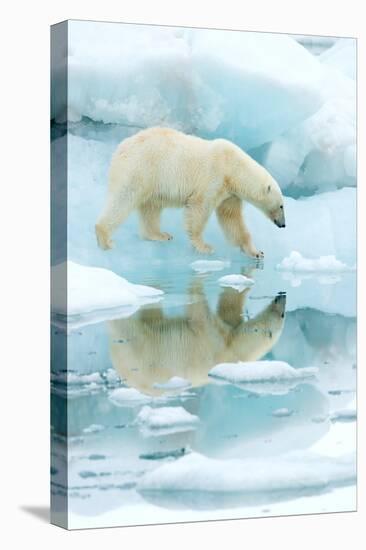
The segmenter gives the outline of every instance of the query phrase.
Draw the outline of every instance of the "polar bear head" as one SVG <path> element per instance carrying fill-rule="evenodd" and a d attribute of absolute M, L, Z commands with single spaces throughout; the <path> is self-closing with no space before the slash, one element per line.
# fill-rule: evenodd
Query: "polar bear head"
<path fill-rule="evenodd" d="M 282 192 L 279 186 L 275 180 L 270 176 L 264 190 L 264 199 L 259 206 L 260 208 L 271 221 L 278 227 L 283 228 L 286 226 L 285 220 L 285 216 Z"/>

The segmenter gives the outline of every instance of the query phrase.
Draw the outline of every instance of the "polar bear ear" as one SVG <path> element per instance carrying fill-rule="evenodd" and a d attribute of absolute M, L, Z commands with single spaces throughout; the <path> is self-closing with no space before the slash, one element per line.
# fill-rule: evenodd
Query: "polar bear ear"
<path fill-rule="evenodd" d="M 268 194 L 271 190 L 271 185 L 269 184 L 267 188 L 267 192 Z"/>

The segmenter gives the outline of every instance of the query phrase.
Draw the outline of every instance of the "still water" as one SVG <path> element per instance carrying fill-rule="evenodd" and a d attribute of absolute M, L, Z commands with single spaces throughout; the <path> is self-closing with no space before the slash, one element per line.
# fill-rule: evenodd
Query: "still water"
<path fill-rule="evenodd" d="M 56 323 L 51 330 L 55 350 L 52 368 L 52 491 L 54 499 L 68 495 L 69 528 L 125 525 L 347 510 L 355 509 L 354 454 L 355 450 L 356 326 L 354 299 L 355 275 L 350 273 L 322 284 L 315 278 L 294 284 L 263 265 L 238 264 L 217 272 L 198 274 L 178 260 L 165 268 L 150 265 L 147 272 L 123 273 L 132 281 L 161 288 L 166 293 L 160 302 L 141 308 L 131 316 L 85 325 Z M 218 363 L 256 361 L 262 359 L 287 361 L 294 368 L 315 367 L 319 370 L 313 379 L 284 384 L 232 384 L 212 378 L 207 374 Z M 233 271 L 255 278 L 255 286 L 242 292 L 218 286 L 218 278 Z M 69 372 L 59 370 L 66 338 Z M 154 423 L 152 414 L 157 408 L 163 416 Z"/>

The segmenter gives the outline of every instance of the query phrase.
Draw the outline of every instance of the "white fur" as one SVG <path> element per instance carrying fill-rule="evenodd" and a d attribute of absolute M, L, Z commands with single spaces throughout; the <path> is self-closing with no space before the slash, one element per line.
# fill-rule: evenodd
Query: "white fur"
<path fill-rule="evenodd" d="M 251 241 L 251 237 L 242 217 L 242 201 L 251 203 L 261 210 L 275 223 L 284 225 L 283 200 L 279 186 L 267 171 L 233 143 L 222 139 L 206 140 L 166 128 L 152 128 L 142 131 L 123 141 L 118 147 L 113 156 L 110 169 L 107 203 L 96 225 L 96 232 L 99 245 L 106 250 L 112 246 L 111 234 L 135 208 L 140 212 L 142 237 L 154 240 L 170 240 L 171 236 L 160 231 L 160 212 L 165 207 L 185 207 L 186 228 L 193 245 L 201 252 L 211 252 L 212 248 L 202 241 L 202 232 L 211 213 L 215 209 L 223 229 L 229 240 L 251 256 L 260 256 Z"/>

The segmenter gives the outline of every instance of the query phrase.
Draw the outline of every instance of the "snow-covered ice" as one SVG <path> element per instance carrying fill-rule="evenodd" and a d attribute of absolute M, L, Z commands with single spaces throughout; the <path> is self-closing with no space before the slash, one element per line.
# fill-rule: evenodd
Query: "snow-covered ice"
<path fill-rule="evenodd" d="M 327 50 L 318 57 L 327 76 L 324 86 L 325 101 L 315 113 L 267 145 L 262 159 L 266 167 L 279 182 L 282 188 L 296 194 L 306 189 L 316 193 L 346 186 L 356 186 L 356 87 L 355 83 L 356 63 L 356 41 L 353 39 L 337 40 L 333 47 Z"/>
<path fill-rule="evenodd" d="M 136 419 L 137 424 L 141 427 L 142 433 L 146 435 L 154 435 L 158 436 L 163 434 L 194 430 L 196 429 L 200 419 L 197 416 L 190 413 L 180 406 L 172 407 L 163 407 L 153 408 L 147 405 L 146 404 L 140 411 Z"/>
<path fill-rule="evenodd" d="M 288 271 L 304 273 L 333 273 L 355 271 L 355 266 L 351 267 L 340 261 L 333 255 L 319 257 L 315 259 L 303 257 L 299 251 L 292 251 L 289 256 L 285 258 L 276 266 L 279 271 Z"/>
<path fill-rule="evenodd" d="M 250 287 L 254 284 L 254 280 L 250 278 L 240 274 L 229 274 L 218 279 L 220 286 L 227 287 L 232 287 L 239 292 L 241 292 L 246 288 Z"/>
<path fill-rule="evenodd" d="M 155 288 L 146 286 L 133 284 L 109 270 L 103 268 L 80 265 L 72 261 L 68 261 L 57 265 L 52 268 L 52 276 L 54 283 L 52 295 L 52 315 L 60 315 L 69 317 L 72 325 L 72 318 L 76 317 L 75 321 L 78 326 L 110 318 L 108 310 L 118 310 L 118 317 L 123 317 L 123 308 L 127 308 L 125 314 L 129 315 L 142 305 L 155 302 L 162 298 L 163 292 Z"/>
<path fill-rule="evenodd" d="M 69 26 L 70 45 L 68 86 L 69 92 L 69 121 L 76 122 L 83 116 L 99 122 L 122 124 L 139 128 L 156 125 L 172 126 L 206 137 L 225 137 L 233 140 L 247 149 L 258 146 L 271 140 L 316 111 L 324 100 L 324 66 L 292 38 L 280 34 L 183 29 L 86 22 L 70 21 Z M 57 119 L 58 113 L 52 115 Z"/>
<path fill-rule="evenodd" d="M 304 380 L 315 377 L 318 371 L 317 367 L 311 367 L 296 369 L 291 366 L 287 363 L 282 361 L 277 361 L 263 360 L 261 361 L 249 362 L 227 363 L 218 364 L 209 371 L 209 376 L 227 381 L 234 384 L 257 383 L 278 383 L 296 380 Z"/>
<path fill-rule="evenodd" d="M 121 387 L 113 390 L 109 392 L 109 400 L 114 404 L 120 407 L 126 407 L 137 406 L 151 401 L 151 397 L 140 392 L 134 388 Z"/>
<path fill-rule="evenodd" d="M 69 257 L 87 265 L 101 266 L 120 274 L 121 270 L 121 256 L 128 259 L 126 268 L 140 270 L 142 265 L 151 265 L 152 269 L 178 260 L 187 266 L 195 261 L 207 261 L 195 254 L 184 229 L 183 210 L 167 209 L 163 211 L 161 227 L 173 235 L 173 240 L 165 244 L 142 240 L 139 235 L 138 217 L 132 213 L 114 235 L 115 248 L 107 253 L 98 249 L 95 238 L 94 225 L 100 212 L 100 205 L 104 203 L 107 186 L 108 165 L 117 142 L 91 139 L 69 135 L 69 186 L 68 205 L 69 211 Z M 277 263 L 296 249 L 305 257 L 316 257 L 333 254 L 341 261 L 353 266 L 356 256 L 356 192 L 354 188 L 343 188 L 299 199 L 285 196 L 286 228 L 279 229 L 257 209 L 248 204 L 245 213 L 247 224 L 257 248 L 263 251 L 266 264 Z M 205 231 L 206 241 L 213 245 L 218 259 L 234 262 L 246 259 L 238 248 L 227 243 L 215 215 L 211 215 Z M 53 252 L 57 261 L 62 261 L 62 243 Z M 89 201 L 84 200 L 85 195 L 89 197 Z M 80 218 L 86 220 L 81 225 Z M 93 186 L 88 185 L 93 180 Z"/>
<path fill-rule="evenodd" d="M 271 457 L 270 461 L 264 458 L 248 459 L 218 460 L 209 458 L 197 453 L 192 453 L 174 462 L 163 465 L 159 468 L 144 475 L 137 488 L 143 491 L 173 491 L 238 492 L 255 494 L 261 492 L 269 493 L 274 492 L 302 492 L 314 493 L 320 490 L 329 490 L 335 487 L 354 483 L 356 476 L 355 458 L 353 454 L 340 457 L 336 459 L 305 452 L 299 452 L 277 457 Z"/>

